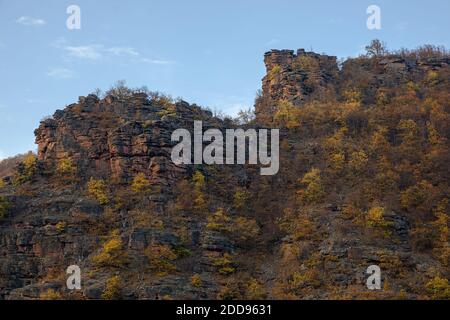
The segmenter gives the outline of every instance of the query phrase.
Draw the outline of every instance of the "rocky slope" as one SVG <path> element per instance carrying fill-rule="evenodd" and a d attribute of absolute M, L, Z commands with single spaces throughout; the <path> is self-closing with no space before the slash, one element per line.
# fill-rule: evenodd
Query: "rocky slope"
<path fill-rule="evenodd" d="M 437 225 L 438 221 L 448 224 L 444 199 L 448 196 L 448 147 L 450 110 L 448 104 L 448 57 L 426 58 L 407 58 L 395 55 L 347 60 L 339 69 L 336 58 L 303 51 L 275 50 L 265 54 L 267 73 L 263 80 L 262 93 L 255 104 L 257 120 L 247 126 L 281 126 L 281 166 L 279 175 L 261 178 L 257 166 L 176 166 L 170 159 L 172 132 L 178 128 L 193 129 L 193 120 L 203 120 L 204 127 L 226 128 L 237 125 L 229 120 L 216 118 L 198 106 L 138 91 L 112 92 L 102 98 L 90 94 L 43 121 L 35 132 L 38 149 L 37 159 L 25 160 L 11 177 L 5 177 L 0 193 L 0 299 L 64 298 L 69 299 L 206 299 L 263 298 L 306 299 L 355 298 L 433 298 L 431 287 L 445 298 L 445 280 L 449 275 L 447 256 L 439 254 L 448 250 L 448 232 Z M 372 292 L 365 287 L 367 266 L 377 264 L 383 271 L 383 290 Z M 66 289 L 66 267 L 74 264 L 80 266 L 82 273 L 82 289 L 73 291 Z M 421 140 L 410 144 L 403 133 L 402 117 L 413 120 Z M 411 205 L 403 201 L 417 183 L 434 196 L 429 199 L 424 195 Z M 280 114 L 280 101 L 286 105 L 289 112 Z M 439 141 L 428 142 L 433 131 Z"/>

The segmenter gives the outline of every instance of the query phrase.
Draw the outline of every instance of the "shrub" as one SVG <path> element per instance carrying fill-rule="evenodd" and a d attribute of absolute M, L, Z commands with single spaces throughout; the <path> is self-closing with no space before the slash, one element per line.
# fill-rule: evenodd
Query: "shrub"
<path fill-rule="evenodd" d="M 63 159 L 59 161 L 57 167 L 56 172 L 61 175 L 65 175 L 67 176 L 74 175 L 76 171 L 76 168 L 70 159 Z"/>
<path fill-rule="evenodd" d="M 66 229 L 67 225 L 68 224 L 64 221 L 59 221 L 56 225 L 55 227 L 58 232 L 62 232 Z"/>
<path fill-rule="evenodd" d="M 48 289 L 47 291 L 40 294 L 40 300 L 61 300 L 62 298 L 61 294 L 53 289 Z"/>
<path fill-rule="evenodd" d="M 146 248 L 144 252 L 148 260 L 150 265 L 150 269 L 155 272 L 159 275 L 164 275 L 168 273 L 176 270 L 176 266 L 173 263 L 178 257 L 175 251 L 168 245 L 163 245 L 151 244 Z"/>
<path fill-rule="evenodd" d="M 228 275 L 234 273 L 236 270 L 230 254 L 226 253 L 221 257 L 217 258 L 213 263 L 213 264 L 217 269 L 218 273 L 224 275 Z"/>
<path fill-rule="evenodd" d="M 313 203 L 317 202 L 322 199 L 325 193 L 322 183 L 321 176 L 320 177 L 321 171 L 318 169 L 314 168 L 304 175 L 304 176 L 299 182 L 307 187 L 298 191 L 297 194 L 300 200 L 301 201 L 307 203 Z"/>
<path fill-rule="evenodd" d="M 235 235 L 235 237 L 241 241 L 248 241 L 256 238 L 260 231 L 260 228 L 255 219 L 252 219 L 244 217 L 237 217 L 233 223 L 233 232 Z"/>
<path fill-rule="evenodd" d="M 13 180 L 13 184 L 16 186 L 30 180 L 37 170 L 37 158 L 34 154 L 30 153 L 25 156 L 25 157 L 23 161 L 19 164 L 18 169 L 18 170 L 15 175 Z"/>
<path fill-rule="evenodd" d="M 366 222 L 369 227 L 374 227 L 372 228 L 379 227 L 386 227 L 390 225 L 391 224 L 384 219 L 385 209 L 384 207 L 377 206 L 372 208 L 367 212 L 366 218 Z"/>
<path fill-rule="evenodd" d="M 142 194 L 147 192 L 150 191 L 150 182 L 144 173 L 138 173 L 133 179 L 131 187 L 133 191 L 134 192 L 138 194 Z"/>
<path fill-rule="evenodd" d="M 194 175 L 193 176 L 192 180 L 194 192 L 194 199 L 193 203 L 194 209 L 197 213 L 205 213 L 207 210 L 207 201 L 206 201 L 204 192 L 206 187 L 206 181 L 204 176 L 200 171 L 196 171 Z"/>
<path fill-rule="evenodd" d="M 200 288 L 201 287 L 203 283 L 201 278 L 200 275 L 196 274 L 191 277 L 191 285 L 197 288 Z"/>
<path fill-rule="evenodd" d="M 288 129 L 292 129 L 296 128 L 300 126 L 299 113 L 299 108 L 295 107 L 290 101 L 286 100 L 281 100 L 278 105 L 277 110 L 274 116 L 274 120 L 277 125 L 288 128 Z"/>
<path fill-rule="evenodd" d="M 264 286 L 259 283 L 256 279 L 252 278 L 249 282 L 247 286 L 247 298 L 250 300 L 262 300 L 266 299 L 267 295 L 267 291 L 265 290 Z"/>
<path fill-rule="evenodd" d="M 109 201 L 107 193 L 106 186 L 104 180 L 100 179 L 98 180 L 91 177 L 87 185 L 88 191 L 89 194 L 93 197 L 102 205 L 106 205 Z"/>
<path fill-rule="evenodd" d="M 6 198 L 2 197 L 0 197 L 0 220 L 6 217 L 7 214 L 10 207 L 10 203 L 9 202 Z"/>
<path fill-rule="evenodd" d="M 245 189 L 240 187 L 236 189 L 236 190 L 233 197 L 233 207 L 238 210 L 239 210 L 243 209 L 246 205 L 249 198 L 249 192 Z"/>
<path fill-rule="evenodd" d="M 438 300 L 446 300 L 450 299 L 450 287 L 448 279 L 441 278 L 439 277 L 435 277 L 435 278 L 429 281 L 426 285 L 426 289 L 433 299 Z"/>
<path fill-rule="evenodd" d="M 121 280 L 119 276 L 113 276 L 107 280 L 105 289 L 102 294 L 102 298 L 106 300 L 117 300 L 120 298 L 121 294 Z"/>
<path fill-rule="evenodd" d="M 219 208 L 215 213 L 211 215 L 207 218 L 208 222 L 206 227 L 211 230 L 218 231 L 230 231 L 230 223 L 231 219 L 230 218 L 223 208 Z"/>
<path fill-rule="evenodd" d="M 369 160 L 367 154 L 362 150 L 358 151 L 351 154 L 349 164 L 350 167 L 354 172 L 359 173 L 363 172 L 366 168 Z"/>
<path fill-rule="evenodd" d="M 100 267 L 113 267 L 118 268 L 123 266 L 127 261 L 127 256 L 123 249 L 123 243 L 118 230 L 114 230 L 111 235 L 109 240 L 104 243 L 102 250 L 98 255 L 94 256 L 93 260 L 94 264 Z"/>

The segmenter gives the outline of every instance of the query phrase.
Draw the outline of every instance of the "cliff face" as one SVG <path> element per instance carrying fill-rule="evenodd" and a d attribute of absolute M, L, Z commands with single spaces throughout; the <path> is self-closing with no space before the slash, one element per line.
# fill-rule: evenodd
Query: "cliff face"
<path fill-rule="evenodd" d="M 381 88 L 402 85 L 409 81 L 414 81 L 422 79 L 431 71 L 446 69 L 450 63 L 449 57 L 406 57 L 394 54 L 372 59 L 362 58 L 348 59 L 339 67 L 337 57 L 308 52 L 299 48 L 295 54 L 293 50 L 273 50 L 265 53 L 264 60 L 267 75 L 262 79 L 262 97 L 267 103 L 256 104 L 256 114 L 276 114 L 276 104 L 281 100 L 287 100 L 300 107 L 306 101 L 313 99 L 328 99 L 332 95 L 339 94 L 349 88 L 360 88 L 364 96 L 366 104 L 372 102 L 377 90 Z"/>
<path fill-rule="evenodd" d="M 194 120 L 202 120 L 204 129 L 211 127 L 222 129 L 236 125 L 219 119 L 198 106 L 136 91 L 116 92 L 101 99 L 92 93 L 43 121 L 35 131 L 38 148 L 37 160 L 26 158 L 0 188 L 0 299 L 64 298 L 69 299 L 170 299 L 227 299 L 446 298 L 445 279 L 449 278 L 450 248 L 448 235 L 450 136 L 449 57 L 424 58 L 393 56 L 349 59 L 339 67 L 335 57 L 303 51 L 275 50 L 265 54 L 267 73 L 263 80 L 261 96 L 255 105 L 257 120 L 246 127 L 280 126 L 280 171 L 276 176 L 261 177 L 256 166 L 177 166 L 170 160 L 172 131 L 179 128 L 192 129 Z M 73 263 L 81 267 L 82 290 L 67 290 L 65 269 Z M 381 267 L 383 290 L 371 291 L 366 288 L 367 267 L 374 264 Z M 266 122 L 278 114 L 280 101 L 289 106 L 274 122 Z"/>
<path fill-rule="evenodd" d="M 170 159 L 170 152 L 173 145 L 170 138 L 171 133 L 178 128 L 192 129 L 194 119 L 212 119 L 212 114 L 196 106 L 191 106 L 187 103 L 182 101 L 176 103 L 172 106 L 165 106 L 160 103 L 151 101 L 146 94 L 136 93 L 129 97 L 120 98 L 112 96 L 108 96 L 101 100 L 94 95 L 79 98 L 79 102 L 55 113 L 53 117 L 42 122 L 35 132 L 38 149 L 38 160 L 57 163 L 60 159 L 68 159 L 73 160 L 86 176 L 98 175 L 109 176 L 118 181 L 127 182 L 138 173 L 142 172 L 150 178 L 152 182 L 167 185 L 171 181 L 176 180 L 177 175 L 182 174 L 184 169 L 176 167 Z"/>

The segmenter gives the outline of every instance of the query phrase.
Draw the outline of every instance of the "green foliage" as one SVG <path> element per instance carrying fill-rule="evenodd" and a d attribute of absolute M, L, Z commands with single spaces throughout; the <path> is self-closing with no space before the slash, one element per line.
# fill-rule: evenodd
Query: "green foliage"
<path fill-rule="evenodd" d="M 105 300 L 116 300 L 120 299 L 121 295 L 121 286 L 122 286 L 120 277 L 118 276 L 114 276 L 110 278 L 106 281 L 106 286 L 102 294 L 102 298 Z"/>
<path fill-rule="evenodd" d="M 102 205 L 106 205 L 109 201 L 109 197 L 108 197 L 106 185 L 104 180 L 100 179 L 95 179 L 91 177 L 87 185 L 88 193 L 93 197 Z"/>
<path fill-rule="evenodd" d="M 138 194 L 142 194 L 146 193 L 150 191 L 150 187 L 151 185 L 149 180 L 144 173 L 138 173 L 133 179 L 131 187 L 134 193 Z"/>

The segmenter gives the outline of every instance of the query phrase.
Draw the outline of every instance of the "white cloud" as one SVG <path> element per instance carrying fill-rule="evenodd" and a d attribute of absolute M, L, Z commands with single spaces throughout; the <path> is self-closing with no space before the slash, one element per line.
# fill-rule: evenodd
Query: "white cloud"
<path fill-rule="evenodd" d="M 72 78 L 74 77 L 74 73 L 72 70 L 64 68 L 53 68 L 47 72 L 47 75 L 54 78 L 63 79 L 67 79 Z"/>
<path fill-rule="evenodd" d="M 129 56 L 133 56 L 135 57 L 140 55 L 134 48 L 130 47 L 112 47 L 108 49 L 107 50 L 107 51 L 115 55 L 122 55 Z"/>
<path fill-rule="evenodd" d="M 65 38 L 60 38 L 51 44 L 52 46 L 61 50 L 65 51 L 67 57 L 89 60 L 100 60 L 104 58 L 118 58 L 120 57 L 130 59 L 130 61 L 161 65 L 166 65 L 175 63 L 174 61 L 161 59 L 153 59 L 144 56 L 133 47 L 125 46 L 119 46 L 107 47 L 101 44 L 96 44 L 76 46 L 69 45 Z"/>
<path fill-rule="evenodd" d="M 45 25 L 46 24 L 45 20 L 37 18 L 34 18 L 26 16 L 21 16 L 15 21 L 18 23 L 25 26 L 36 26 L 36 27 Z"/>
<path fill-rule="evenodd" d="M 68 55 L 74 57 L 83 59 L 96 60 L 101 59 L 103 55 L 102 56 L 103 47 L 100 45 L 90 45 L 86 46 L 67 46 L 63 48 L 68 52 Z"/>
<path fill-rule="evenodd" d="M 174 61 L 166 60 L 151 59 L 147 58 L 142 58 L 141 61 L 146 63 L 162 65 L 172 64 L 175 63 Z"/>

